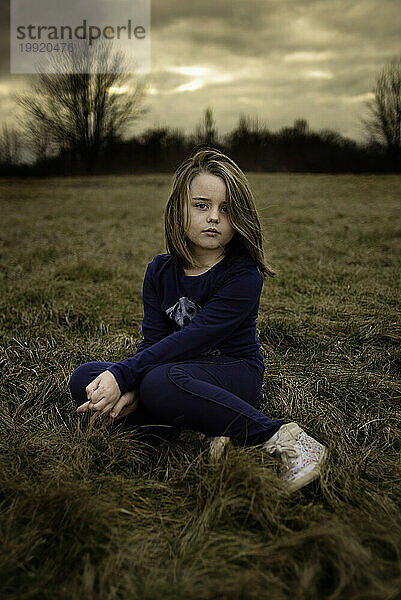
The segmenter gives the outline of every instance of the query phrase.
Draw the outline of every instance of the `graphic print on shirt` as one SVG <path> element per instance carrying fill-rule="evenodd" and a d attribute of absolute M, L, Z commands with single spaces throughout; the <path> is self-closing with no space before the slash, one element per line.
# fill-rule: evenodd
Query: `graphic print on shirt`
<path fill-rule="evenodd" d="M 180 297 L 178 301 L 172 306 L 166 310 L 167 316 L 175 322 L 178 326 L 181 329 L 187 325 L 197 313 L 201 307 L 193 302 L 193 301 L 186 297 Z"/>
<path fill-rule="evenodd" d="M 187 325 L 188 325 L 193 318 L 201 308 L 198 304 L 195 303 L 187 297 L 180 297 L 176 303 L 165 311 L 168 317 L 174 321 L 181 330 Z M 200 354 L 200 356 L 221 355 L 221 349 L 209 349 L 209 350 Z"/>

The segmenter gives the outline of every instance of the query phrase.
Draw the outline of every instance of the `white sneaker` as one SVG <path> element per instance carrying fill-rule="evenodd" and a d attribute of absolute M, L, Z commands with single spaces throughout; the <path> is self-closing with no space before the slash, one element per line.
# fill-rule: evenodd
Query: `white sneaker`
<path fill-rule="evenodd" d="M 283 462 L 283 468 L 282 480 L 288 483 L 288 487 L 292 491 L 296 490 L 308 484 L 319 476 L 321 467 L 327 455 L 327 448 L 305 433 L 295 422 L 282 425 L 280 428 L 269 440 L 263 444 L 262 448 L 271 454 L 279 457 Z"/>
<path fill-rule="evenodd" d="M 230 437 L 220 436 L 215 437 L 208 438 L 210 439 L 209 448 L 209 456 L 212 461 L 217 461 L 222 455 L 226 446 L 230 441 Z"/>

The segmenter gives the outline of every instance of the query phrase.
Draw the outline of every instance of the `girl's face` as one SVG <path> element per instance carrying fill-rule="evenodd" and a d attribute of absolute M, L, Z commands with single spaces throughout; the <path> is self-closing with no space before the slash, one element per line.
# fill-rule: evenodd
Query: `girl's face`
<path fill-rule="evenodd" d="M 186 234 L 197 250 L 203 249 L 205 251 L 220 250 L 228 244 L 232 238 L 235 232 L 228 218 L 226 196 L 226 186 L 224 180 L 217 176 L 207 173 L 199 173 L 192 181 L 190 186 L 189 209 L 189 223 L 187 227 Z M 213 228 L 218 232 L 212 235 L 205 232 L 208 228 Z"/>

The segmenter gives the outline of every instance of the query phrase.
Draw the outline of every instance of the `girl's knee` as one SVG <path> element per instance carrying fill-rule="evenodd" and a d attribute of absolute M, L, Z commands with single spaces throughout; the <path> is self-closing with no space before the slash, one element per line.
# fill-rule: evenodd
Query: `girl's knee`
<path fill-rule="evenodd" d="M 82 378 L 83 373 L 87 371 L 87 365 L 89 365 L 92 363 L 84 363 L 80 365 L 73 371 L 69 381 L 70 386 L 78 380 Z"/>
<path fill-rule="evenodd" d="M 88 363 L 84 363 L 78 366 L 73 372 L 69 380 L 69 388 L 73 398 L 79 403 L 86 401 L 86 388 L 90 381 L 91 380 L 90 375 L 92 369 L 93 361 Z"/>

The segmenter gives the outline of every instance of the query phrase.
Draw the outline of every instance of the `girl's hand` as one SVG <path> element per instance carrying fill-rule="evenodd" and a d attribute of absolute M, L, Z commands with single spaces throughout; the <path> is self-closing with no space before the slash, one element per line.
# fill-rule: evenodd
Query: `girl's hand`
<path fill-rule="evenodd" d="M 120 398 L 112 410 L 106 423 L 109 424 L 121 418 L 123 418 L 134 411 L 135 411 L 138 406 L 139 402 L 139 389 L 135 387 L 135 390 L 127 392 Z M 89 401 L 78 407 L 77 412 L 85 412 L 90 409 L 88 407 Z M 90 421 L 90 425 L 101 415 L 97 412 L 95 412 Z"/>
<path fill-rule="evenodd" d="M 114 421 L 127 416 L 129 414 L 137 409 L 139 402 L 139 391 L 137 387 L 133 391 L 129 391 L 120 398 L 117 403 L 112 410 L 109 418 L 108 423 L 114 422 Z"/>
<path fill-rule="evenodd" d="M 106 370 L 98 376 L 86 387 L 86 391 L 88 399 L 89 400 L 77 408 L 76 412 L 80 413 L 84 412 L 88 409 L 93 410 L 99 415 L 108 413 L 120 399 L 121 395 L 120 389 L 114 376 L 111 372 Z"/>

